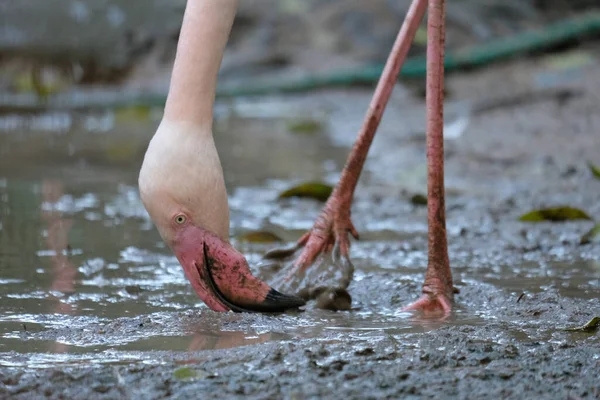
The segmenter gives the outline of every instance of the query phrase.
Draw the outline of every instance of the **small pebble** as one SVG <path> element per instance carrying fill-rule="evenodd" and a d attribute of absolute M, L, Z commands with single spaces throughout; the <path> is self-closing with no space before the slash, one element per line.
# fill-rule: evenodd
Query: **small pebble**
<path fill-rule="evenodd" d="M 351 308 L 352 299 L 349 293 L 345 289 L 339 288 L 329 288 L 323 292 L 318 296 L 316 300 L 318 308 L 330 310 L 334 311 L 345 310 L 350 310 Z"/>

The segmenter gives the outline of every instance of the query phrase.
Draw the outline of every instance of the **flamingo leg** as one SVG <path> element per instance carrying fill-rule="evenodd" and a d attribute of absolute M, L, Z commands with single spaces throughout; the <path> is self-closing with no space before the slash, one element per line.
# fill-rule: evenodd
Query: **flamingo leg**
<path fill-rule="evenodd" d="M 359 236 L 350 218 L 353 195 L 370 147 L 398 76 L 427 8 L 427 0 L 413 0 L 387 60 L 373 96 L 357 139 L 348 158 L 339 181 L 320 214 L 317 218 L 312 229 L 306 233 L 300 238 L 295 247 L 287 250 L 275 249 L 265 254 L 265 258 L 283 258 L 293 255 L 298 249 L 302 248 L 302 252 L 295 261 L 293 273 L 302 272 L 312 264 L 320 254 L 333 249 L 334 262 L 341 261 L 351 265 L 348 257 L 350 244 L 349 239 L 349 233 L 357 240 Z"/>
<path fill-rule="evenodd" d="M 426 314 L 442 313 L 447 316 L 450 312 L 454 292 L 452 276 L 449 263 L 446 228 L 444 178 L 443 115 L 443 108 L 445 21 L 445 0 L 429 0 L 428 25 L 426 95 L 427 117 L 427 137 L 426 141 L 427 151 L 428 186 L 428 264 L 421 298 L 404 309 L 420 311 Z"/>

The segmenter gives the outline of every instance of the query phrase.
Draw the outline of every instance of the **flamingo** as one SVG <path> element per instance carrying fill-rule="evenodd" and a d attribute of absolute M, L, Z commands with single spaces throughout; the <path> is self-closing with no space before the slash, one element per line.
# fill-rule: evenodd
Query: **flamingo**
<path fill-rule="evenodd" d="M 174 253 L 196 293 L 211 310 L 222 312 L 274 312 L 300 307 L 306 303 L 301 298 L 279 292 L 252 275 L 244 256 L 230 245 L 229 238 L 229 209 L 222 168 L 212 135 L 213 111 L 218 73 L 240 0 L 188 0 L 185 11 L 163 117 L 147 148 L 138 179 L 141 200 L 163 239 Z M 451 311 L 454 291 L 449 263 L 445 222 L 443 146 L 443 99 L 445 20 L 445 0 L 413 0 L 391 51 L 367 112 L 363 125 L 346 163 L 339 181 L 311 230 L 301 237 L 292 251 L 302 250 L 294 263 L 294 272 L 302 271 L 309 267 L 319 255 L 333 249 L 337 261 L 349 262 L 349 234 L 358 239 L 358 233 L 350 220 L 350 209 L 355 188 L 382 115 L 418 27 L 428 8 L 427 71 L 426 105 L 427 109 L 428 227 L 428 264 L 421 298 L 404 309 L 447 315 Z"/>

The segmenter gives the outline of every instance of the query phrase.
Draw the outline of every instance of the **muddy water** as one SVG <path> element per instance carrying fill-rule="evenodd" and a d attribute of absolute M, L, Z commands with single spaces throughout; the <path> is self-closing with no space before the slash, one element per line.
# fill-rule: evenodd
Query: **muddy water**
<path fill-rule="evenodd" d="M 11 365 L 12 351 L 23 353 L 87 353 L 109 348 L 148 350 L 184 350 L 195 343 L 218 341 L 229 347 L 261 341 L 261 336 L 251 333 L 221 332 L 218 326 L 183 327 L 173 330 L 118 338 L 109 345 L 97 340 L 23 341 L 29 334 L 51 328 L 85 329 L 89 324 L 104 323 L 122 317 L 144 316 L 161 319 L 169 312 L 195 309 L 199 312 L 208 310 L 191 290 L 177 261 L 164 246 L 145 212 L 138 197 L 136 181 L 141 155 L 157 121 L 137 121 L 133 126 L 112 121 L 117 125 L 99 132 L 85 130 L 91 119 L 112 118 L 105 116 L 82 116 L 73 119 L 72 124 L 66 132 L 50 123 L 45 124 L 46 131 L 13 131 L 6 129 L 0 138 L 3 156 L 0 183 L 0 266 L 1 347 L 3 364 Z M 232 197 L 232 228 L 234 237 L 248 230 L 264 228 L 277 208 L 277 193 L 295 180 L 327 180 L 330 173 L 339 168 L 345 150 L 333 147 L 323 135 L 300 136 L 284 131 L 294 121 L 281 119 L 245 120 L 227 117 L 216 133 Z M 277 234 L 294 238 L 296 233 L 281 225 Z M 274 157 L 263 157 L 266 148 Z M 266 133 L 278 131 L 282 134 L 272 135 Z"/>
<path fill-rule="evenodd" d="M 597 110 L 600 76 L 596 69 L 574 86 L 585 94 L 563 105 L 552 101 L 473 117 L 463 133 L 447 142 L 447 198 L 449 249 L 456 286 L 460 289 L 455 310 L 448 321 L 428 321 L 399 311 L 403 305 L 418 297 L 427 261 L 426 208 L 411 204 L 410 196 L 425 189 L 423 141 L 414 139 L 423 129 L 421 102 L 396 90 L 375 142 L 354 200 L 353 219 L 362 237 L 351 246 L 356 272 L 349 291 L 353 299 L 351 312 L 318 310 L 311 302 L 305 311 L 271 316 L 212 312 L 197 300 L 174 257 L 165 249 L 142 207 L 135 187 L 142 154 L 157 122 L 157 115 L 65 115 L 26 123 L 18 116 L 0 118 L 0 333 L 1 394 L 79 398 L 195 398 L 200 391 L 209 398 L 322 398 L 329 395 L 363 398 L 366 390 L 376 398 L 426 395 L 453 398 L 523 398 L 523 392 L 539 398 L 599 397 L 600 337 L 597 332 L 568 332 L 564 328 L 581 325 L 600 313 L 600 244 L 580 245 L 579 238 L 594 224 L 590 221 L 531 224 L 517 222 L 518 215 L 537 207 L 567 204 L 583 209 L 595 219 L 600 213 L 600 188 L 582 160 L 598 161 Z M 230 195 L 233 243 L 244 252 L 256 274 L 272 280 L 273 270 L 261 263 L 261 255 L 273 245 L 241 243 L 238 239 L 245 231 L 267 229 L 289 243 L 310 227 L 322 204 L 309 200 L 277 201 L 278 192 L 294 183 L 310 179 L 335 183 L 370 96 L 368 91 L 357 90 L 241 104 L 231 113 L 230 104 L 220 104 L 215 132 Z M 514 69 L 507 68 L 451 80 L 458 101 L 472 101 L 469 85 L 516 81 Z M 324 132 L 289 133 L 290 118 L 324 118 Z M 183 363 L 197 370 L 200 378 L 182 383 L 172 373 Z M 526 63 L 518 68 L 520 80 L 535 69 Z M 571 122 L 570 117 L 583 115 L 587 118 Z"/>
<path fill-rule="evenodd" d="M 419 332 L 441 326 L 436 323 L 416 323 L 394 306 L 361 301 L 349 312 L 335 313 L 311 308 L 302 313 L 255 320 L 215 314 L 198 301 L 176 260 L 158 237 L 139 200 L 135 182 L 140 152 L 157 121 L 147 121 L 136 128 L 119 123 L 104 132 L 91 134 L 74 123 L 67 135 L 42 132 L 6 132 L 1 139 L 4 152 L 1 186 L 0 299 L 0 363 L 5 366 L 39 367 L 93 363 L 127 363 L 146 360 L 152 352 L 221 349 L 267 342 L 285 342 L 297 339 L 343 340 L 348 335 L 373 338 Z M 277 193 L 296 180 L 323 180 L 333 182 L 345 156 L 346 148 L 333 146 L 324 132 L 300 135 L 286 132 L 286 120 L 270 119 L 222 118 L 216 132 L 231 195 L 233 238 L 249 230 L 267 229 L 291 241 L 310 225 L 321 204 L 311 201 L 276 202 Z M 598 296 L 598 264 L 586 262 L 574 264 L 550 263 L 540 270 L 534 263 L 485 265 L 467 276 L 472 282 L 487 283 L 515 292 L 540 292 L 545 285 L 556 284 L 561 295 L 592 299 Z M 413 224 L 414 232 L 366 229 L 366 239 L 356 246 L 355 284 L 378 274 L 386 274 L 389 284 L 419 285 L 421 277 L 410 264 L 421 265 L 426 256 L 422 248 L 405 249 L 402 264 L 363 262 L 396 243 L 423 242 L 425 228 L 422 211 L 420 221 Z M 124 130 L 134 137 L 127 150 L 133 159 L 116 163 L 110 146 L 94 148 L 95 143 L 117 141 Z M 254 245 L 238 242 L 257 272 L 268 280 L 273 274 L 260 268 L 260 254 L 273 245 Z M 484 325 L 487 317 L 459 308 L 448 323 L 460 325 Z M 263 157 L 265 147 L 273 157 Z M 459 276 L 464 268 L 455 268 Z"/>
<path fill-rule="evenodd" d="M 5 366 L 25 366 L 40 367 L 62 364 L 130 362 L 143 359 L 146 351 L 180 351 L 228 348 L 271 341 L 286 341 L 296 338 L 341 338 L 350 333 L 359 335 L 421 331 L 422 327 L 413 327 L 405 314 L 393 309 L 378 309 L 375 305 L 358 307 L 350 313 L 335 313 L 312 309 L 302 314 L 276 317 L 278 324 L 286 328 L 272 334 L 267 320 L 234 328 L 226 327 L 237 318 L 212 313 L 196 297 L 176 260 L 164 246 L 140 203 L 136 187 L 139 155 L 156 122 L 140 123 L 137 129 L 120 123 L 103 132 L 89 133 L 76 120 L 68 132 L 5 132 L 2 138 L 4 156 L 0 192 L 2 225 L 0 295 L 0 363 Z M 278 192 L 298 180 L 323 180 L 334 183 L 347 149 L 333 146 L 324 133 L 300 134 L 285 132 L 290 121 L 275 119 L 249 119 L 223 118 L 216 133 L 231 194 L 233 238 L 249 230 L 268 229 L 288 240 L 295 240 L 305 227 L 309 227 L 321 204 L 313 201 L 276 202 Z M 262 278 L 269 279 L 273 274 L 260 268 L 260 256 L 270 245 L 254 245 L 237 242 Z M 135 138 L 125 150 L 135 159 L 114 161 L 114 148 L 103 143 L 120 140 L 123 131 Z M 125 318 L 135 318 L 136 332 L 125 333 L 108 324 L 120 323 Z M 482 323 L 476 317 L 462 316 L 459 310 L 455 319 L 462 324 Z M 387 231 L 368 231 L 367 236 L 394 239 Z M 378 269 L 372 266 L 357 271 L 357 280 Z M 45 336 L 49 330 L 59 333 L 51 339 Z M 274 157 L 263 157 L 266 147 Z"/>

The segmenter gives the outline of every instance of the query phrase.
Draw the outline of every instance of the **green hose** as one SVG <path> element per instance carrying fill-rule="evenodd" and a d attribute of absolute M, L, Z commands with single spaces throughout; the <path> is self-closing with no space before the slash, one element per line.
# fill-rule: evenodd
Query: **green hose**
<path fill-rule="evenodd" d="M 500 60 L 530 52 L 539 51 L 576 39 L 589 35 L 600 33 L 600 12 L 592 12 L 587 14 L 558 22 L 539 30 L 520 33 L 509 37 L 495 40 L 460 51 L 446 53 L 445 60 L 445 71 L 450 72 L 456 70 L 481 66 Z M 230 97 L 284 93 L 299 92 L 334 86 L 347 86 L 355 84 L 364 84 L 377 82 L 383 70 L 383 65 L 344 71 L 335 71 L 321 76 L 315 75 L 288 81 L 279 81 L 259 83 L 255 85 L 241 85 L 233 87 L 227 87 L 217 90 L 217 97 Z M 423 78 L 426 74 L 426 59 L 423 55 L 406 60 L 399 76 L 410 78 Z"/>
<path fill-rule="evenodd" d="M 447 51 L 445 59 L 445 68 L 447 72 L 468 68 L 479 67 L 503 59 L 542 50 L 588 36 L 600 33 L 600 12 L 589 12 L 582 16 L 578 16 L 549 25 L 539 30 L 520 33 L 513 36 L 492 41 L 460 51 Z M 222 86 L 217 89 L 217 98 L 304 92 L 326 87 L 345 86 L 360 84 L 372 84 L 377 82 L 383 70 L 383 65 L 364 67 L 352 70 L 335 71 L 324 75 L 312 75 L 295 79 L 279 79 L 247 84 Z M 130 107 L 131 106 L 163 106 L 167 95 L 163 93 L 132 93 L 110 92 L 97 97 L 92 93 L 75 95 L 67 93 L 52 95 L 43 100 L 34 96 L 25 97 L 12 94 L 0 94 L 0 110 L 77 109 Z M 426 74 L 426 57 L 420 56 L 408 59 L 404 64 L 400 76 L 410 78 L 423 78 Z"/>

